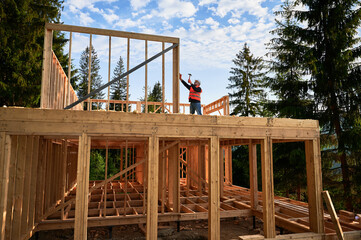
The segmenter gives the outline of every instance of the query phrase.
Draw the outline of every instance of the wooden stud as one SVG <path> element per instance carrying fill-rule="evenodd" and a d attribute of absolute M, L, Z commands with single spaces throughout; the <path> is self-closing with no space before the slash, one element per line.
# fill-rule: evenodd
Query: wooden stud
<path fill-rule="evenodd" d="M 34 136 L 28 136 L 27 143 L 26 151 L 26 155 L 24 175 L 23 194 L 22 198 L 23 198 L 21 219 L 20 230 L 20 236 L 25 235 L 28 229 L 29 206 L 31 194 L 31 188 L 32 170 L 33 161 L 35 161 L 33 158 L 34 140 Z"/>
<path fill-rule="evenodd" d="M 322 194 L 324 198 L 327 208 L 332 220 L 334 226 L 336 231 L 337 236 L 339 240 L 343 240 L 345 239 L 344 236 L 343 231 L 342 229 L 337 215 L 335 209 L 328 191 L 322 191 Z"/>
<path fill-rule="evenodd" d="M 109 52 L 108 56 L 109 54 L 108 63 L 108 83 L 110 82 L 111 68 L 111 36 L 109 36 Z M 108 91 L 107 98 L 108 102 L 106 108 L 109 112 L 109 106 L 110 102 L 109 104 L 110 96 L 110 86 L 108 86 Z M 115 103 L 114 105 L 114 110 L 115 108 Z"/>
<path fill-rule="evenodd" d="M 14 204 L 13 215 L 12 226 L 11 239 L 19 239 L 21 232 L 21 221 L 23 206 L 24 181 L 25 177 L 25 167 L 27 158 L 26 153 L 27 144 L 28 138 L 27 136 L 19 136 L 19 140 L 18 144 L 19 144 L 17 160 L 16 172 L 15 187 L 15 191 L 13 196 L 14 198 Z M 31 142 L 30 138 L 28 142 Z"/>
<path fill-rule="evenodd" d="M 40 151 L 39 156 L 39 161 L 37 174 L 38 176 L 36 184 L 36 203 L 35 210 L 36 208 L 35 217 L 35 222 L 40 222 L 41 218 L 43 214 L 44 201 L 45 187 L 45 178 L 46 168 L 47 160 L 46 162 L 47 148 L 47 141 L 42 138 L 41 137 L 39 144 Z"/>
<path fill-rule="evenodd" d="M 173 211 L 173 212 L 178 213 L 180 212 L 180 171 L 179 156 L 179 152 L 180 146 L 178 142 L 175 146 L 169 149 L 168 160 L 168 185 L 169 183 L 168 192 L 168 199 L 170 207 L 172 207 Z"/>
<path fill-rule="evenodd" d="M 275 220 L 274 197 L 273 173 L 272 147 L 272 140 L 269 136 L 261 142 L 262 159 L 261 157 L 262 167 L 262 190 L 263 212 L 264 232 L 265 238 L 276 238 L 275 225 Z"/>
<path fill-rule="evenodd" d="M 148 113 L 148 66 L 146 63 L 145 68 L 145 113 Z M 148 56 L 148 42 L 149 41 L 145 40 L 145 61 L 147 60 Z"/>
<path fill-rule="evenodd" d="M 62 175 L 61 191 L 62 189 L 61 196 L 61 202 L 63 203 L 65 202 L 66 186 L 66 169 L 67 165 L 68 147 L 68 142 L 67 140 L 63 140 L 62 143 Z M 62 208 L 61 213 L 61 219 L 64 219 L 64 208 Z"/>
<path fill-rule="evenodd" d="M 151 189 L 151 191 L 148 191 L 147 204 L 147 232 L 146 230 L 147 239 L 152 240 L 157 240 L 158 214 L 158 174 L 159 144 L 159 140 L 157 136 L 154 135 L 149 138 L 148 153 L 148 181 L 148 189 Z"/>
<path fill-rule="evenodd" d="M 220 192 L 219 185 L 219 172 L 220 174 L 219 168 L 220 164 L 219 163 L 219 139 L 217 136 L 213 136 L 210 138 L 209 149 L 209 158 L 208 166 L 209 172 L 209 190 L 208 205 L 209 203 L 208 210 L 208 239 L 213 240 L 213 239 L 217 240 L 220 239 L 220 200 L 219 196 Z"/>
<path fill-rule="evenodd" d="M 124 195 L 124 217 L 126 214 L 126 210 L 127 198 L 128 192 L 127 194 L 128 180 L 128 170 L 125 174 L 125 178 Z M 128 168 L 128 140 L 126 140 L 125 151 L 125 168 Z"/>
<path fill-rule="evenodd" d="M 89 48 L 88 63 L 88 91 L 87 93 L 89 94 L 91 90 L 91 86 L 92 82 L 91 77 L 91 69 L 92 53 L 92 34 L 90 34 L 89 42 L 89 46 L 88 50 Z M 86 110 L 91 111 L 92 105 L 92 104 L 90 100 L 88 103 L 88 109 Z"/>
<path fill-rule="evenodd" d="M 43 108 L 49 108 L 48 104 L 49 102 L 50 77 L 51 72 L 52 58 L 52 45 L 53 31 L 48 29 L 45 26 L 44 43 L 43 56 L 42 77 L 41 90 L 41 94 L 40 107 Z"/>
<path fill-rule="evenodd" d="M 225 150 L 221 147 L 220 146 L 219 153 L 219 172 L 220 170 L 219 177 L 219 197 L 221 197 L 221 199 L 224 195 L 224 161 L 225 163 L 224 154 L 223 152 Z"/>
<path fill-rule="evenodd" d="M 36 196 L 38 179 L 39 177 L 40 179 L 41 175 L 38 171 L 38 167 L 40 159 L 39 156 L 39 149 L 40 139 L 39 135 L 34 137 L 33 150 L 33 158 L 32 171 L 31 175 L 32 177 L 30 189 L 31 194 L 29 206 L 28 228 L 29 229 L 33 229 L 35 225 L 35 218 L 36 200 Z"/>
<path fill-rule="evenodd" d="M 179 64 L 180 52 L 180 48 L 179 46 L 173 49 L 173 113 L 178 113 L 179 111 Z"/>
<path fill-rule="evenodd" d="M 107 207 L 106 208 L 107 202 L 107 184 L 108 186 L 107 182 L 104 186 L 104 199 L 103 212 L 103 216 L 106 217 L 106 213 Z M 108 177 L 107 178 L 108 168 L 108 138 L 106 141 L 106 154 L 105 171 L 105 181 L 106 181 Z M 122 161 L 122 159 L 119 160 Z"/>
<path fill-rule="evenodd" d="M 130 38 L 128 38 L 127 41 L 127 71 L 129 71 L 130 65 Z M 128 112 L 128 108 L 129 96 L 129 77 L 130 77 L 128 73 L 127 78 L 127 86 L 126 90 L 127 88 L 126 101 L 126 107 L 125 112 Z"/>
<path fill-rule="evenodd" d="M 162 57 L 162 113 L 165 113 L 165 54 L 163 54 Z M 163 41 L 162 43 L 162 50 L 163 52 L 165 48 L 165 44 Z"/>
<path fill-rule="evenodd" d="M 250 192 L 251 208 L 253 209 L 257 209 L 258 205 L 258 189 L 257 170 L 257 145 L 252 142 L 252 140 L 250 140 L 250 142 L 248 146 L 249 148 L 249 162 L 250 188 Z"/>
<path fill-rule="evenodd" d="M 2 193 L 0 199 L 0 211 L 1 215 L 0 224 L 0 240 L 5 240 L 5 229 L 7 210 L 8 193 L 10 173 L 10 164 L 11 142 L 11 137 L 4 132 L 1 132 L 0 135 L 0 192 Z"/>
<path fill-rule="evenodd" d="M 319 233 L 324 233 L 323 208 L 321 193 L 322 191 L 322 184 L 321 161 L 320 148 L 319 143 L 319 139 L 315 139 L 313 140 L 305 141 L 306 166 L 307 172 L 307 188 L 308 196 L 309 216 L 310 228 L 312 232 Z"/>
<path fill-rule="evenodd" d="M 90 150 L 91 144 L 90 137 L 84 132 L 79 138 L 78 166 L 77 175 L 77 184 L 76 205 L 75 212 L 74 235 L 74 239 L 82 240 L 87 239 L 87 229 L 88 207 L 89 181 Z"/>
<path fill-rule="evenodd" d="M 64 107 L 67 105 L 71 104 L 71 97 L 70 99 L 71 93 L 71 61 L 72 45 L 72 32 L 70 32 L 69 41 L 69 49 L 68 70 L 68 83 L 67 98 L 66 105 Z"/>

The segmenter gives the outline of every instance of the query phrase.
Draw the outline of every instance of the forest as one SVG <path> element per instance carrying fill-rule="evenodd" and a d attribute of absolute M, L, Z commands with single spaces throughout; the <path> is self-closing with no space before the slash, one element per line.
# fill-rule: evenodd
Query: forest
<path fill-rule="evenodd" d="M 320 123 L 323 188 L 329 191 L 337 209 L 346 209 L 350 211 L 361 212 L 361 66 L 361 40 L 358 33 L 361 23 L 361 3 L 357 0 L 338 1 L 334 0 L 286 0 L 280 11 L 274 13 L 276 18 L 276 28 L 271 31 L 273 37 L 267 45 L 267 54 L 263 56 L 255 56 L 246 42 L 235 55 L 229 74 L 228 85 L 232 114 L 238 116 L 291 118 L 300 119 L 316 119 Z M 0 1 L 0 106 L 39 107 L 40 98 L 44 27 L 45 22 L 59 23 L 64 1 L 58 0 L 19 1 L 11 0 Z M 304 144 L 300 143 L 274 144 L 274 172 L 275 194 L 300 200 L 307 201 L 306 189 Z M 233 147 L 233 180 L 235 185 L 249 187 L 248 149 L 246 146 Z M 88 60 L 89 50 L 87 46 L 82 53 L 78 69 L 72 67 L 71 83 L 80 98 L 87 93 Z M 124 100 L 126 96 L 126 80 L 119 77 L 124 71 L 123 59 L 120 55 L 111 80 L 117 80 L 111 87 L 110 99 Z M 54 31 L 53 49 L 66 73 L 69 56 L 65 52 L 64 48 L 68 40 L 63 33 Z M 91 152 L 91 179 L 103 178 L 105 161 L 98 149 Z M 91 90 L 98 88 L 101 84 L 100 68 L 96 50 L 92 46 Z M 110 152 L 108 171 L 109 177 L 117 172 L 121 161 L 119 152 Z M 148 101 L 163 101 L 160 82 L 149 88 Z M 104 98 L 105 94 L 101 93 L 94 98 Z M 155 110 L 148 108 L 148 113 Z M 109 106 L 114 109 L 120 106 Z"/>

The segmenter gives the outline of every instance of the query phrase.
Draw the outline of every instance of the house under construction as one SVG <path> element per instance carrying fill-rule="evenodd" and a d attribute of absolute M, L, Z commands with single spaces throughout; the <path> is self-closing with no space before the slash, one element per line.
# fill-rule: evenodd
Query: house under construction
<path fill-rule="evenodd" d="M 353 213 L 341 211 L 336 215 L 327 192 L 323 192 L 322 186 L 319 124 L 314 120 L 238 117 L 230 116 L 228 95 L 203 107 L 204 116 L 184 114 L 190 106 L 179 102 L 179 42 L 178 38 L 47 23 L 45 29 L 43 67 L 40 109 L 8 107 L 0 108 L 0 183 L 1 239 L 28 239 L 37 231 L 74 228 L 74 239 L 87 239 L 87 227 L 145 224 L 147 239 L 157 239 L 158 223 L 208 219 L 208 239 L 220 239 L 220 218 L 255 217 L 263 220 L 264 235 L 244 236 L 239 239 L 361 239 L 361 220 L 356 221 Z M 129 80 L 130 73 L 141 67 L 145 68 L 145 94 L 147 94 L 147 64 L 158 56 L 162 59 L 162 75 L 163 101 L 158 103 L 145 101 L 129 101 L 129 89 L 126 100 L 78 99 L 69 81 L 71 63 L 69 59 L 69 72 L 65 73 L 52 50 L 53 31 L 70 32 L 69 56 L 71 60 L 72 33 L 89 34 L 91 48 L 93 35 L 109 36 L 109 56 L 110 60 L 112 38 L 123 38 L 127 40 L 127 72 L 124 76 Z M 274 195 L 272 149 L 273 143 L 304 142 L 307 173 L 307 193 L 308 203 L 301 202 Z M 250 189 L 232 185 L 232 146 L 249 145 L 249 155 Z M 105 153 L 105 175 L 103 179 L 89 181 L 90 154 L 93 149 L 103 149 Z M 135 39 L 144 42 L 145 59 L 143 63 L 131 69 L 129 63 L 131 43 Z M 165 78 L 165 59 L 166 53 L 172 56 L 172 103 L 165 102 L 164 92 Z M 119 149 L 121 162 L 119 172 L 111 177 L 107 177 L 108 153 L 112 149 Z M 258 189 L 257 174 L 257 145 L 260 150 L 262 174 L 262 189 Z M 154 57 L 148 58 L 148 42 L 160 42 L 162 47 Z M 296 234 L 276 236 L 276 226 Z M 110 108 L 118 104 L 122 111 L 115 111 Z M 148 113 L 148 106 L 153 106 L 153 111 L 158 113 Z M 323 210 L 323 197 L 328 208 Z M 83 110 L 84 104 L 88 105 L 87 112 Z"/>

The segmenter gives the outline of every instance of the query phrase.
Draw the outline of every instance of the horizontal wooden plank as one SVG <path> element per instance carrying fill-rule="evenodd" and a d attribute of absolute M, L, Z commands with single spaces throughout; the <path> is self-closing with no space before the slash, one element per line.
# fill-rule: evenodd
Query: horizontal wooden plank
<path fill-rule="evenodd" d="M 70 111 L 62 110 L 32 109 L 5 108 L 0 108 L 0 130 L 13 134 L 61 135 L 77 136 L 84 132 L 92 136 L 133 135 L 137 135 L 148 136 L 155 133 L 160 137 L 193 137 L 198 138 L 203 137 L 218 136 L 221 138 L 251 138 L 258 139 L 267 136 L 272 136 L 273 139 L 294 139 L 298 141 L 301 139 L 312 139 L 319 136 L 319 130 L 317 126 L 317 121 L 311 120 L 278 119 L 271 121 L 276 123 L 280 120 L 285 124 L 284 127 L 275 126 L 268 123 L 267 119 L 249 118 L 245 122 L 242 117 L 212 116 L 201 116 L 178 114 L 143 114 L 111 112 Z M 221 122 L 223 118 L 227 118 L 226 124 Z M 238 121 L 242 119 L 242 124 Z M 300 121 L 305 123 L 299 124 Z"/>
<path fill-rule="evenodd" d="M 100 35 L 118 37 L 119 37 L 142 40 L 155 41 L 162 42 L 175 43 L 179 43 L 179 38 L 165 36 L 137 33 L 120 31 L 95 28 L 77 26 L 61 24 L 47 23 L 46 22 L 45 28 L 53 30 L 64 31 L 82 33 Z"/>

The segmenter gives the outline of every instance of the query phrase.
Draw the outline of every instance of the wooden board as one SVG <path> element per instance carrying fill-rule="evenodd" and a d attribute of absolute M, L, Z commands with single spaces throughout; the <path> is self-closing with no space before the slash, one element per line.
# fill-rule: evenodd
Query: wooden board
<path fill-rule="evenodd" d="M 216 240 L 220 239 L 220 200 L 219 195 L 220 191 L 219 186 L 219 172 L 220 174 L 219 167 L 219 138 L 215 136 L 210 138 L 209 151 L 209 156 L 210 156 L 208 164 L 209 164 L 209 195 L 208 218 L 208 239 L 212 240 Z"/>
<path fill-rule="evenodd" d="M 339 240 L 343 240 L 345 239 L 344 236 L 343 231 L 340 224 L 339 220 L 334 207 L 330 196 L 328 192 L 329 191 L 322 191 L 322 194 L 324 199 L 329 213 L 331 217 L 333 223 Z"/>
<path fill-rule="evenodd" d="M 5 132 L 1 132 L 0 135 L 0 191 L 1 195 L 0 200 L 0 212 L 1 216 L 0 221 L 0 240 L 5 240 L 5 231 L 6 217 L 7 211 L 6 213 L 8 197 L 8 192 L 10 173 L 10 160 L 11 144 L 11 140 L 10 136 L 5 134 Z"/>

